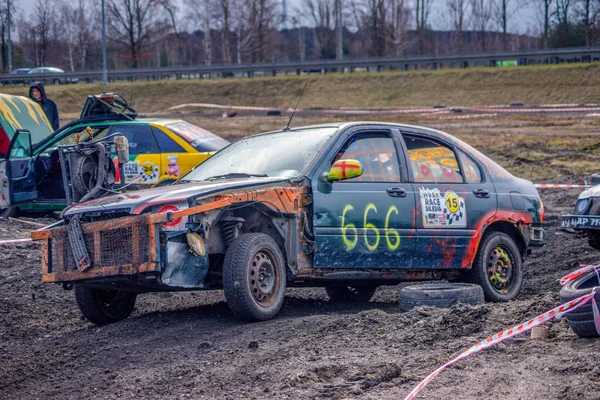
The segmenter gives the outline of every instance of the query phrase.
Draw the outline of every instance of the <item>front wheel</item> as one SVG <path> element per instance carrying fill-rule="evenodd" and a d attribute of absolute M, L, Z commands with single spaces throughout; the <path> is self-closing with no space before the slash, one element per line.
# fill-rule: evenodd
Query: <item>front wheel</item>
<path fill-rule="evenodd" d="M 377 290 L 377 286 L 357 286 L 335 285 L 328 285 L 330 286 L 325 286 L 325 290 L 331 301 L 349 301 L 368 302 L 372 297 Z"/>
<path fill-rule="evenodd" d="M 74 292 L 77 304 L 84 317 L 89 321 L 98 325 L 104 325 L 120 321 L 126 319 L 132 312 L 135 305 L 137 295 L 135 294 L 109 290 L 104 290 L 88 288 L 83 286 L 75 286 Z"/>
<path fill-rule="evenodd" d="M 473 283 L 478 284 L 482 287 L 486 300 L 494 302 L 503 302 L 512 300 L 517 296 L 521 289 L 523 282 L 523 274 L 521 254 L 518 247 L 513 238 L 502 232 L 491 232 L 485 234 L 480 244 L 476 258 L 471 270 L 468 274 L 468 280 Z"/>
<path fill-rule="evenodd" d="M 227 250 L 223 267 L 223 284 L 225 297 L 230 309 L 238 318 L 249 321 L 261 321 L 271 319 L 279 312 L 284 300 L 286 285 L 286 273 L 283 256 L 278 245 L 270 236 L 260 233 L 248 233 L 238 237 Z"/>

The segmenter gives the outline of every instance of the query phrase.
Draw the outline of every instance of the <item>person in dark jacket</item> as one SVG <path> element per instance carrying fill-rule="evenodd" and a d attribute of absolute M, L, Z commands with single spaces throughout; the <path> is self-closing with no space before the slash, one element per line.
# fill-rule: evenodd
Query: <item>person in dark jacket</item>
<path fill-rule="evenodd" d="M 59 128 L 59 116 L 57 107 L 54 101 L 48 98 L 47 98 L 43 83 L 39 82 L 35 82 L 29 89 L 29 97 L 33 100 L 40 104 L 48 119 L 53 129 L 56 130 Z"/>

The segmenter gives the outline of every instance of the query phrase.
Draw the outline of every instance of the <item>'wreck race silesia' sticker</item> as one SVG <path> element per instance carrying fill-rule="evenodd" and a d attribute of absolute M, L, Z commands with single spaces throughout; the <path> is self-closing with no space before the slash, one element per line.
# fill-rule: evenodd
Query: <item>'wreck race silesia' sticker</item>
<path fill-rule="evenodd" d="M 457 227 L 466 227 L 466 209 L 464 199 L 452 191 L 447 191 L 444 195 L 437 189 L 433 189 L 419 188 L 423 223 L 424 228 Z"/>

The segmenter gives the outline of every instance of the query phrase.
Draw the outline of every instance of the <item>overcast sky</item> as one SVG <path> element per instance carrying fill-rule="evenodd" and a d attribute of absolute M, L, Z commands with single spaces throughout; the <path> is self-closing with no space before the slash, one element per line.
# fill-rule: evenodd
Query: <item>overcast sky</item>
<path fill-rule="evenodd" d="M 529 33 L 536 34 L 539 30 L 537 26 L 539 24 L 536 20 L 536 7 L 530 4 L 534 2 L 530 2 L 517 13 L 514 20 L 509 26 L 509 31 L 516 33 Z M 450 29 L 446 17 L 446 0 L 433 0 L 433 12 L 430 18 L 430 23 L 434 29 L 444 30 Z M 29 14 L 38 0 L 10 0 L 16 4 L 20 11 Z M 288 6 L 288 18 L 295 14 L 295 10 L 302 6 L 303 0 L 287 0 Z M 408 4 L 412 4 L 415 0 L 408 0 Z M 177 1 L 183 6 L 183 0 L 178 0 Z M 180 13 L 185 11 L 180 7 Z M 99 2 L 101 0 L 90 0 Z"/>

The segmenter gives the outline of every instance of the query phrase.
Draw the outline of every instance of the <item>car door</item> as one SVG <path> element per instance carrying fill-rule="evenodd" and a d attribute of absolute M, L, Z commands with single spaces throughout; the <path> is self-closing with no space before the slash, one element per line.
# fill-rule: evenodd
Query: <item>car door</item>
<path fill-rule="evenodd" d="M 497 206 L 497 195 L 491 180 L 487 178 L 481 165 L 452 144 L 430 135 L 402 132 L 407 149 L 411 180 L 414 182 L 417 208 L 417 219 L 416 248 L 414 262 L 414 268 L 457 268 L 468 267 L 468 255 L 473 251 L 469 247 L 471 240 L 477 233 L 478 224 L 495 213 Z"/>
<path fill-rule="evenodd" d="M 411 268 L 415 247 L 414 232 L 414 215 L 415 199 L 411 184 L 407 182 L 406 161 L 398 157 L 401 148 L 400 138 L 396 130 L 376 128 L 353 131 L 335 144 L 336 150 L 324 159 L 318 170 L 319 177 L 327 173 L 336 160 L 356 160 L 361 162 L 364 174 L 355 178 L 325 184 L 318 176 L 312 183 L 313 189 L 313 222 L 317 250 L 314 256 L 314 268 L 369 268 L 373 269 L 392 268 Z"/>
<path fill-rule="evenodd" d="M 35 177 L 35 166 L 32 152 L 31 135 L 27 130 L 16 130 L 8 148 L 5 160 L 5 170 L 8 187 L 8 194 L 9 204 L 12 206 L 34 200 L 38 198 L 38 194 Z"/>
<path fill-rule="evenodd" d="M 198 156 L 199 155 L 195 150 L 191 153 L 187 152 L 183 145 L 177 142 L 163 131 L 160 127 L 151 126 L 151 130 L 158 145 L 160 151 L 161 173 L 159 180 L 161 182 L 171 182 L 177 179 L 197 165 L 201 161 Z"/>
<path fill-rule="evenodd" d="M 109 135 L 119 133 L 128 138 L 129 144 L 130 162 L 125 164 L 123 168 L 125 176 L 124 182 L 139 185 L 153 185 L 159 182 L 161 171 L 160 151 L 148 125 L 136 123 L 138 124 L 119 124 L 113 125 L 110 129 Z"/>

